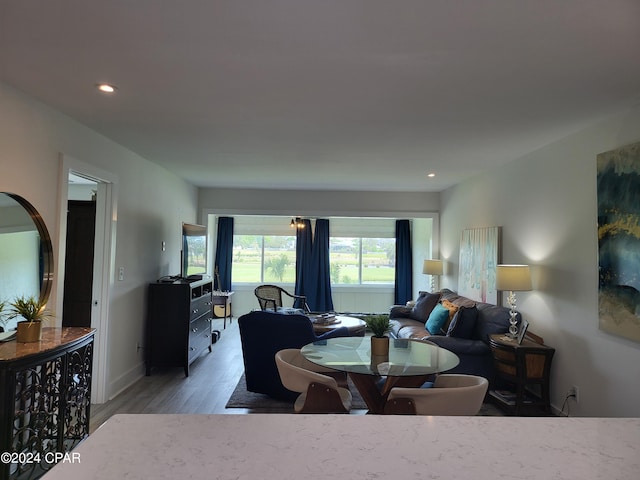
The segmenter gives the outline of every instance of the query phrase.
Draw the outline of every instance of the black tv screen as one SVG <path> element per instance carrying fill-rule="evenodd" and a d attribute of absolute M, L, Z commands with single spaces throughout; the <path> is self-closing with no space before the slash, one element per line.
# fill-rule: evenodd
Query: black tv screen
<path fill-rule="evenodd" d="M 186 278 L 191 276 L 207 274 L 207 227 L 202 225 L 183 223 L 182 228 L 183 241 L 182 250 L 182 264 L 181 277 Z"/>

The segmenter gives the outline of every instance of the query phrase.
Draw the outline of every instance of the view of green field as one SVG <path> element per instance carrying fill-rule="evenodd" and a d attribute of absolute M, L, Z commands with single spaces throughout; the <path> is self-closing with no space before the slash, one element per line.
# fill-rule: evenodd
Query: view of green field
<path fill-rule="evenodd" d="M 332 238 L 330 257 L 331 279 L 332 284 L 387 284 L 395 282 L 395 240 L 390 238 L 371 239 L 347 238 Z M 236 235 L 234 241 L 232 275 L 232 283 L 295 283 L 295 237 Z M 261 263 L 264 252 L 264 265 Z M 362 267 L 360 260 L 362 255 Z"/>

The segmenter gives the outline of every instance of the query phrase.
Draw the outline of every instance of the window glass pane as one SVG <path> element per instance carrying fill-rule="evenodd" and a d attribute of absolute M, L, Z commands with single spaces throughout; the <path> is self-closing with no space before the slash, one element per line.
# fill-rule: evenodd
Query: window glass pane
<path fill-rule="evenodd" d="M 233 248 L 232 273 L 232 283 L 236 283 L 249 282 L 258 283 L 262 282 L 261 274 L 262 258 L 262 247 L 263 237 L 259 235 L 234 235 Z"/>
<path fill-rule="evenodd" d="M 330 237 L 330 265 L 331 283 L 336 285 L 343 284 L 360 284 L 360 239 L 351 237 Z"/>
<path fill-rule="evenodd" d="M 264 273 L 263 278 L 265 282 L 290 283 L 295 283 L 296 240 L 295 236 L 264 236 Z"/>
<path fill-rule="evenodd" d="M 362 283 L 371 284 L 385 284 L 394 283 L 395 277 L 395 239 L 391 238 L 362 238 Z"/>
<path fill-rule="evenodd" d="M 364 291 L 371 286 L 381 285 L 385 288 L 393 285 L 395 278 L 395 218 L 351 217 L 330 217 L 330 252 L 331 284 L 337 286 L 363 287 Z M 295 281 L 295 229 L 290 228 L 291 216 L 236 215 L 234 219 L 234 235 L 232 283 L 243 284 L 280 283 L 293 285 Z M 431 258 L 431 250 L 438 247 L 433 239 L 435 232 L 434 218 L 412 218 L 413 259 L 414 272 L 422 270 L 422 258 Z M 209 213 L 209 224 L 216 225 L 217 215 Z M 212 252 L 216 248 L 215 240 L 210 243 Z"/>
<path fill-rule="evenodd" d="M 336 285 L 379 284 L 393 284 L 395 280 L 395 238 L 367 238 L 345 237 L 330 237 L 330 252 L 331 284 Z"/>

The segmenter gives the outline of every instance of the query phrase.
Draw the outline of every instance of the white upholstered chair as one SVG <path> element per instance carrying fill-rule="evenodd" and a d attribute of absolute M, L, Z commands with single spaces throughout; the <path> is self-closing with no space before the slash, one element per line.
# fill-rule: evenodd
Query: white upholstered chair
<path fill-rule="evenodd" d="M 349 390 L 339 386 L 335 379 L 318 371 L 325 369 L 306 360 L 301 354 L 299 349 L 285 349 L 277 352 L 275 356 L 276 365 L 283 385 L 289 390 L 300 393 L 294 404 L 294 411 L 298 413 L 348 413 L 351 407 L 352 397 Z M 332 372 L 326 368 L 327 373 Z"/>
<path fill-rule="evenodd" d="M 477 414 L 481 407 L 488 388 L 488 380 L 479 376 L 456 374 L 441 374 L 436 379 L 432 388 L 408 388 L 396 387 L 391 389 L 385 407 L 384 414 L 444 415 L 457 416 L 472 416 Z"/>

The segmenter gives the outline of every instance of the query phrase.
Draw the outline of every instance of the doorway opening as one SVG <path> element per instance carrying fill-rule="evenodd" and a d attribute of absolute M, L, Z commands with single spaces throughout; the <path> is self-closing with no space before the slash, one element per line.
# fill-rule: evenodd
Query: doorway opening
<path fill-rule="evenodd" d="M 61 154 L 59 222 L 56 305 L 56 316 L 62 319 L 62 326 L 88 326 L 95 329 L 91 403 L 105 403 L 109 396 L 108 366 L 109 362 L 109 308 L 115 268 L 115 253 L 117 177 L 113 174 Z M 89 198 L 77 198 L 81 189 L 89 190 Z M 70 179 L 87 187 L 71 186 Z M 83 209 L 89 211 L 77 215 L 70 212 Z M 83 280 L 91 285 L 80 285 Z M 77 254 L 83 259 L 75 258 Z"/>
<path fill-rule="evenodd" d="M 95 246 L 97 182 L 71 173 L 69 177 L 67 212 L 67 225 L 63 307 L 62 322 L 62 327 L 91 327 L 91 314 L 93 299 L 93 278 Z"/>

